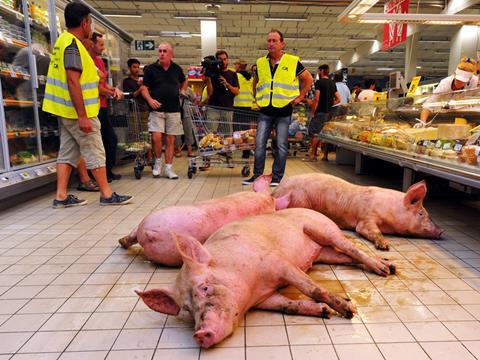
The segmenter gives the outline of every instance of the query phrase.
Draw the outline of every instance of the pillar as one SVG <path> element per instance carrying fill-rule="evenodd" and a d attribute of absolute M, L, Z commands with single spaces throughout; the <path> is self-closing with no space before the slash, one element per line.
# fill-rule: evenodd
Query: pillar
<path fill-rule="evenodd" d="M 217 31 L 216 20 L 201 20 L 201 50 L 202 58 L 210 55 L 214 55 L 217 50 Z"/>

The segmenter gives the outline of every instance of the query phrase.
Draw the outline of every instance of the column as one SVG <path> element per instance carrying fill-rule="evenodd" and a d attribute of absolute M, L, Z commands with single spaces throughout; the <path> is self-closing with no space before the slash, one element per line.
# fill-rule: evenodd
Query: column
<path fill-rule="evenodd" d="M 214 55 L 217 50 L 217 33 L 216 20 L 201 20 L 201 50 L 202 58 L 210 55 Z"/>
<path fill-rule="evenodd" d="M 419 33 L 413 32 L 412 36 L 407 37 L 405 49 L 405 71 L 404 69 L 405 79 L 406 83 L 411 82 L 412 78 L 416 76 L 417 71 L 416 66 L 417 68 L 417 51 L 418 45 Z"/>
<path fill-rule="evenodd" d="M 466 56 L 471 57 L 476 59 L 477 55 L 477 45 L 480 41 L 480 27 L 471 25 L 464 25 L 458 30 L 452 38 L 450 48 L 450 52 L 448 73 L 451 74 L 455 71 L 456 67 L 460 61 L 461 57 Z"/>

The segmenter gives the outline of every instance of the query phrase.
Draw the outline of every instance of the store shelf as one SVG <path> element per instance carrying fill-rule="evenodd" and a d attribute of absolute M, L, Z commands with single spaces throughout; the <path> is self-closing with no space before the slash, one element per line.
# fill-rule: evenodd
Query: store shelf
<path fill-rule="evenodd" d="M 14 39 L 4 36 L 1 32 L 0 34 L 0 40 L 13 47 L 20 48 L 24 48 L 28 46 L 28 44 L 24 41 L 16 39 Z"/>
<path fill-rule="evenodd" d="M 415 171 L 429 174 L 476 188 L 480 188 L 480 167 L 464 164 L 460 164 L 453 161 L 441 160 L 428 156 L 395 149 L 389 149 L 374 145 L 361 143 L 356 141 L 324 134 L 320 134 L 320 138 L 324 141 L 363 155 L 372 157 L 396 164 L 404 168 L 408 168 Z"/>
<path fill-rule="evenodd" d="M 28 138 L 35 137 L 37 133 L 36 134 L 36 130 L 19 130 L 17 131 L 7 131 L 7 137 L 10 141 L 10 139 L 23 138 Z"/>
<path fill-rule="evenodd" d="M 8 70 L 2 70 L 1 73 L 1 75 L 10 79 L 21 79 L 28 80 L 32 77 L 28 74 L 24 74 L 16 72 L 13 72 L 14 76 L 11 74 L 13 73 Z"/>
<path fill-rule="evenodd" d="M 0 14 L 2 15 L 6 15 L 11 17 L 15 17 L 17 20 L 22 21 L 23 21 L 24 17 L 22 13 L 5 5 L 0 3 Z"/>
<path fill-rule="evenodd" d="M 23 107 L 32 106 L 34 105 L 33 101 L 22 100 L 4 99 L 4 106 L 9 107 Z"/>

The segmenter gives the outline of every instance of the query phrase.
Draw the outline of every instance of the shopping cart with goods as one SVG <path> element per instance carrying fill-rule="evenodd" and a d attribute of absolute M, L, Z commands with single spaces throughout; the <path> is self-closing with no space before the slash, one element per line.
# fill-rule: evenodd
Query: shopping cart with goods
<path fill-rule="evenodd" d="M 246 177 L 250 175 L 252 156 L 247 157 L 238 155 L 251 152 L 255 147 L 255 139 L 258 116 L 257 112 L 210 106 L 204 107 L 200 107 L 192 103 L 186 105 L 187 113 L 192 122 L 193 131 L 198 147 L 198 156 L 189 159 L 187 176 L 191 179 L 198 169 L 205 169 L 211 167 L 233 168 L 238 166 L 242 166 L 241 174 Z"/>
<path fill-rule="evenodd" d="M 300 103 L 294 107 L 292 117 L 292 121 L 289 127 L 288 136 L 289 150 L 289 154 L 296 156 L 298 152 L 308 152 L 309 148 L 309 143 L 307 134 L 308 132 L 308 123 L 311 115 L 310 114 L 309 107 L 305 104 Z"/>
<path fill-rule="evenodd" d="M 112 102 L 110 108 L 110 118 L 118 138 L 118 142 L 117 149 L 126 157 L 134 159 L 134 174 L 136 179 L 140 179 L 145 166 L 153 166 L 150 154 L 151 146 L 151 137 L 148 131 L 148 119 L 143 112 L 139 112 L 138 104 L 135 100 L 127 98 L 119 101 Z"/>

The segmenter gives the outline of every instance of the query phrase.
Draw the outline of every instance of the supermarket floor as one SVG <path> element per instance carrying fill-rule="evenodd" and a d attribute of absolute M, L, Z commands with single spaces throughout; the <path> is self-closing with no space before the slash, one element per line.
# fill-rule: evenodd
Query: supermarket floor
<path fill-rule="evenodd" d="M 54 210 L 50 207 L 53 194 L 44 195 L 0 213 L 0 359 L 173 359 L 177 360 L 198 359 L 297 359 L 301 360 L 318 359 L 471 359 L 480 358 L 480 226 L 476 205 L 449 200 L 430 201 L 427 206 L 436 221 L 448 231 L 444 240 L 434 241 L 417 239 L 391 238 L 391 251 L 385 255 L 394 260 L 398 268 L 398 274 L 385 279 L 352 267 L 317 265 L 309 274 L 322 286 L 335 293 L 347 294 L 358 307 L 359 313 L 351 321 L 336 317 L 325 320 L 311 317 L 291 316 L 271 312 L 251 311 L 233 336 L 211 350 L 199 350 L 192 338 L 191 323 L 151 311 L 135 295 L 134 290 L 163 286 L 172 282 L 178 270 L 156 266 L 145 260 L 139 247 L 126 251 L 118 246 L 117 239 L 129 232 L 146 215 L 156 208 L 208 199 L 243 190 L 239 169 L 214 169 L 197 175 L 191 180 L 186 179 L 186 161 L 175 159 L 181 180 L 152 179 L 148 169 L 140 181 L 135 180 L 130 165 L 119 169 L 125 178 L 113 184 L 116 191 L 136 195 L 134 204 L 120 207 L 98 207 L 98 194 L 84 193 L 90 204 L 79 208 Z M 322 163 L 306 164 L 297 159 L 288 159 L 287 175 L 316 171 L 329 172 L 358 183 L 382 184 L 380 177 L 354 176 L 351 168 Z M 370 243 L 357 239 L 359 245 L 371 252 L 375 252 Z"/>

